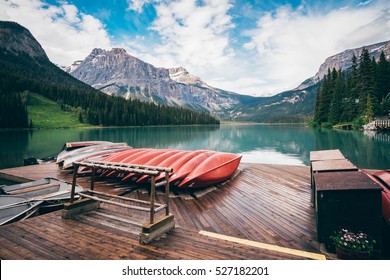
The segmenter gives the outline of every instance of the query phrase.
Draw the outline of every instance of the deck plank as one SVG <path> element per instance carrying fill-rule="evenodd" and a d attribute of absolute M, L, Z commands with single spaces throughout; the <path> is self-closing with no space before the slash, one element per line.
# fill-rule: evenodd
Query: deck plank
<path fill-rule="evenodd" d="M 203 191 L 204 195 L 193 194 L 189 191 L 173 190 L 170 201 L 170 211 L 174 214 L 177 227 L 166 235 L 148 245 L 141 245 L 138 241 L 138 225 L 148 221 L 148 213 L 119 208 L 111 205 L 102 204 L 101 208 L 93 212 L 79 216 L 72 220 L 62 219 L 59 212 L 55 212 L 12 224 L 0 227 L 0 243 L 5 245 L 0 249 L 0 259 L 304 259 L 302 257 L 266 250 L 200 235 L 201 230 L 247 240 L 252 242 L 260 242 L 315 253 L 320 252 L 316 236 L 315 218 L 314 211 L 310 203 L 310 169 L 306 166 L 283 166 L 279 165 L 242 163 L 236 177 L 221 186 L 214 187 L 209 191 Z M 0 177 L 15 178 L 21 180 L 36 180 L 45 177 L 54 177 L 70 182 L 73 175 L 67 171 L 62 171 L 54 164 L 41 165 L 0 170 Z M 115 194 L 124 194 L 128 197 L 149 201 L 149 193 L 144 189 L 132 188 L 125 184 L 113 181 L 97 179 L 95 183 L 95 190 Z M 87 177 L 77 179 L 78 184 L 87 189 L 91 180 Z M 157 191 L 156 202 L 163 202 L 163 193 Z"/>

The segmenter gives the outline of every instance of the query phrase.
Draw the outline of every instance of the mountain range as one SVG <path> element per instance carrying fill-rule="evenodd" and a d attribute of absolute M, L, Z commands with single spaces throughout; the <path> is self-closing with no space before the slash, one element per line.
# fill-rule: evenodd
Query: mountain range
<path fill-rule="evenodd" d="M 224 120 L 266 122 L 298 122 L 309 118 L 313 113 L 317 87 L 328 70 L 333 68 L 345 70 L 351 67 L 353 54 L 358 58 L 365 47 L 375 59 L 379 59 L 379 55 L 383 51 L 386 57 L 390 58 L 390 41 L 363 47 L 344 51 L 326 59 L 314 76 L 304 81 L 295 89 L 283 92 L 270 97 L 255 97 L 236 93 L 213 87 L 204 82 L 200 78 L 190 74 L 185 68 L 181 67 L 168 69 L 154 66 L 139 59 L 127 53 L 124 49 L 116 48 L 109 51 L 101 49 L 95 49 L 83 60 L 78 60 L 72 65 L 63 69 L 74 77 L 110 95 L 121 96 L 127 99 L 134 98 L 144 101 L 185 107 L 200 111 L 206 111 Z"/>
<path fill-rule="evenodd" d="M 371 57 L 378 61 L 381 53 L 383 51 L 387 60 L 390 60 L 390 41 L 389 41 L 347 50 L 326 59 L 321 65 L 317 73 L 312 77 L 307 79 L 296 88 L 292 90 L 283 92 L 271 97 L 261 99 L 257 102 L 247 105 L 239 107 L 232 111 L 231 115 L 233 120 L 246 121 L 269 122 L 298 122 L 312 117 L 314 111 L 317 89 L 328 69 L 336 69 L 347 70 L 351 68 L 352 64 L 352 59 L 354 54 L 358 60 L 364 49 L 367 49 Z"/>
<path fill-rule="evenodd" d="M 220 117 L 222 117 L 234 108 L 258 100 L 254 97 L 241 95 L 216 88 L 210 86 L 197 77 L 191 74 L 185 69 L 181 67 L 168 69 L 154 66 L 128 54 L 124 49 L 116 48 L 109 51 L 101 49 L 95 49 L 82 61 L 75 62 L 74 64 L 66 69 L 71 75 L 80 80 L 109 95 L 121 96 L 127 99 L 134 98 L 144 101 L 162 104 L 185 107 L 199 111 L 209 112 Z"/>
<path fill-rule="evenodd" d="M 36 119 L 32 118 L 31 109 L 26 111 L 26 106 L 39 105 L 34 100 L 45 98 L 46 103 L 51 102 L 57 106 L 65 117 L 66 114 L 72 115 L 76 122 L 92 125 L 114 126 L 151 125 L 196 124 L 215 124 L 220 122 L 207 113 L 202 113 L 176 106 L 161 106 L 147 102 L 142 102 L 136 99 L 126 100 L 122 98 L 110 96 L 73 77 L 59 68 L 50 61 L 39 43 L 26 28 L 14 22 L 8 22 L 0 21 L 0 100 L 0 128 L 31 127 L 28 123 L 36 124 L 37 119 L 42 122 L 55 116 L 46 110 L 42 101 L 36 110 L 40 110 L 40 114 L 35 114 Z M 24 118 L 14 124 L 15 114 Z"/>
<path fill-rule="evenodd" d="M 56 80 L 56 89 L 52 88 L 50 94 L 59 98 L 57 92 L 61 92 L 66 89 L 74 91 L 87 91 L 91 94 L 97 94 L 103 92 L 108 95 L 121 96 L 127 99 L 144 101 L 148 103 L 172 105 L 176 107 L 185 107 L 202 112 L 208 112 L 222 120 L 265 122 L 298 122 L 309 119 L 313 114 L 317 89 L 324 74 L 333 67 L 345 70 L 351 67 L 353 54 L 358 58 L 365 47 L 374 58 L 378 59 L 382 50 L 388 60 L 390 56 L 390 41 L 344 51 L 326 59 L 314 76 L 306 80 L 293 90 L 283 92 L 270 97 L 255 97 L 236 93 L 213 87 L 205 83 L 202 79 L 191 74 L 184 67 L 170 68 L 156 67 L 129 54 L 124 49 L 116 48 L 111 50 L 95 49 L 83 60 L 77 61 L 72 65 L 61 70 L 51 63 L 41 46 L 35 39 L 28 30 L 14 23 L 1 22 L 0 35 L 0 46 L 2 58 L 5 64 L 2 70 L 6 76 L 13 75 L 13 68 L 18 62 L 18 75 L 1 85 L 14 91 L 23 91 L 26 86 L 39 88 L 50 87 Z M 17 80 L 24 83 L 10 83 Z M 43 75 L 38 75 L 37 71 L 41 71 Z M 95 93 L 90 89 L 94 88 Z M 63 100 L 68 99 L 64 96 Z"/>

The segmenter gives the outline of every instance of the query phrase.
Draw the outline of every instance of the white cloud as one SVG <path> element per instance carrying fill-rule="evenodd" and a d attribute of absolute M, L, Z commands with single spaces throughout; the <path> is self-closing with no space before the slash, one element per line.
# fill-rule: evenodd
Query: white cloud
<path fill-rule="evenodd" d="M 266 96 L 294 88 L 306 79 L 314 75 L 323 61 L 328 57 L 349 48 L 353 48 L 371 44 L 390 39 L 389 16 L 390 3 L 386 1 L 367 1 L 352 7 L 345 7 L 335 10 L 330 10 L 326 13 L 319 9 L 314 11 L 303 4 L 294 10 L 289 6 L 282 6 L 268 13 L 252 12 L 251 18 L 257 16 L 257 28 L 250 30 L 241 31 L 241 35 L 251 39 L 239 49 L 232 49 L 231 42 L 236 38 L 231 38 L 229 32 L 236 27 L 229 13 L 232 7 L 231 1 L 204 1 L 200 6 L 196 0 L 178 0 L 174 1 L 160 1 L 155 6 L 157 17 L 151 29 L 159 34 L 162 43 L 151 46 L 139 40 L 128 45 L 135 55 L 155 65 L 166 67 L 183 66 L 193 74 L 202 78 L 210 85 L 241 93 Z"/>
<path fill-rule="evenodd" d="M 0 20 L 15 21 L 27 28 L 40 43 L 46 52 L 52 62 L 62 65 L 70 65 L 74 60 L 86 57 L 94 47 L 111 48 L 110 38 L 103 25 L 99 20 L 89 15 L 80 12 L 76 7 L 63 1 L 60 6 L 49 5 L 39 0 L 10 0 L 8 1 L 0 1 Z"/>
<path fill-rule="evenodd" d="M 249 73 L 248 76 L 237 77 L 230 79 L 226 79 L 226 77 L 222 77 L 212 78 L 208 80 L 208 83 L 213 86 L 222 89 L 233 91 L 239 93 L 243 93 L 247 92 L 252 93 L 258 93 L 260 88 L 264 86 L 267 83 L 258 76 L 254 76 Z M 264 96 L 269 95 L 269 92 L 264 92 Z"/>
<path fill-rule="evenodd" d="M 235 26 L 233 15 L 237 10 L 232 5 L 236 2 L 229 0 L 127 0 L 128 9 L 142 13 L 146 5 L 153 5 L 157 15 L 148 34 L 132 34 L 115 39 L 115 47 L 124 47 L 133 55 L 156 66 L 163 67 L 172 67 L 183 66 L 192 74 L 198 76 L 210 85 L 240 93 L 256 95 L 269 95 L 293 88 L 316 73 L 321 63 L 328 57 L 349 48 L 359 47 L 390 39 L 390 0 L 376 0 L 362 1 L 354 6 L 348 6 L 335 10 L 311 10 L 305 1 L 295 10 L 288 6 L 283 6 L 267 14 L 246 3 L 237 17 L 245 16 L 247 21 L 257 21 L 256 29 L 243 30 L 239 20 Z M 41 44 L 52 61 L 62 65 L 68 65 L 77 59 L 83 59 L 96 47 L 107 49 L 112 47 L 111 39 L 102 22 L 90 15 L 82 13 L 76 6 L 63 1 L 57 6 L 48 4 L 41 0 L 0 0 L 0 20 L 8 20 L 15 21 L 28 28 Z M 244 38 L 246 43 L 239 48 L 238 43 Z M 106 19 L 112 15 L 103 10 Z"/>
<path fill-rule="evenodd" d="M 236 56 L 235 51 L 230 45 L 229 31 L 235 28 L 229 12 L 232 7 L 231 0 L 207 0 L 202 2 L 194 0 L 181 0 L 167 1 L 154 1 L 157 16 L 152 25 L 151 31 L 156 33 L 158 42 L 150 45 L 150 38 L 144 38 L 138 37 L 134 40 L 122 40 L 123 44 L 133 55 L 156 66 L 165 67 L 172 67 L 183 66 L 192 74 L 198 76 L 210 85 L 228 90 L 244 93 L 251 93 L 255 92 L 255 84 L 247 85 L 248 79 L 257 84 L 261 83 L 260 78 L 257 79 L 244 71 L 250 68 L 242 68 L 246 61 L 242 61 Z"/>
<path fill-rule="evenodd" d="M 143 11 L 143 7 L 148 4 L 153 3 L 157 3 L 163 1 L 161 0 L 127 0 L 128 6 L 128 10 L 133 10 L 139 12 L 137 13 L 141 13 Z"/>
<path fill-rule="evenodd" d="M 158 32 L 161 38 L 161 45 L 155 49 L 155 53 L 160 57 L 161 63 L 166 64 L 176 63 L 199 72 L 204 69 L 216 67 L 225 63 L 234 55 L 232 50 L 229 46 L 229 37 L 228 32 L 233 26 L 231 16 L 228 15 L 228 11 L 232 7 L 228 0 L 219 1 L 211 0 L 204 1 L 203 5 L 199 6 L 196 0 L 182 0 L 178 1 L 167 1 L 156 6 L 157 17 L 153 23 L 152 30 Z"/>
<path fill-rule="evenodd" d="M 267 13 L 258 19 L 256 29 L 246 31 L 246 35 L 251 38 L 250 42 L 244 45 L 245 49 L 249 52 L 257 52 L 257 58 L 255 62 L 258 66 L 258 75 L 268 82 L 259 89 L 276 93 L 282 89 L 291 89 L 307 78 L 313 76 L 326 58 L 349 48 L 353 48 L 388 40 L 390 39 L 390 1 L 380 1 L 375 5 L 359 5 L 359 7 L 346 7 L 323 14 L 319 11 L 312 11 L 304 7 L 294 10 L 289 6 L 283 6 L 271 13 Z"/>

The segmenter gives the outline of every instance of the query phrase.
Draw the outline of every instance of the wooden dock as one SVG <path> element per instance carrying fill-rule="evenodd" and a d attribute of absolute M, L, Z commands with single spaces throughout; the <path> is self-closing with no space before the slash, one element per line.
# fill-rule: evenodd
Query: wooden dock
<path fill-rule="evenodd" d="M 374 125 L 379 129 L 390 129 L 390 120 L 385 120 L 381 119 L 383 120 L 376 120 L 374 121 Z"/>
<path fill-rule="evenodd" d="M 309 167 L 245 163 L 240 165 L 240 172 L 231 180 L 223 185 L 193 192 L 186 192 L 174 190 L 170 193 L 170 212 L 174 214 L 177 226 L 174 230 L 148 245 L 141 245 L 138 240 L 141 226 L 148 218 L 147 214 L 102 203 L 100 209 L 79 216 L 73 220 L 61 218 L 61 212 L 55 212 L 0 227 L 0 259 L 174 259 L 325 259 L 320 250 L 320 245 L 316 240 L 315 214 L 310 202 L 311 192 Z M 59 170 L 55 163 L 0 170 L 0 178 L 11 180 L 35 180 L 44 177 L 55 177 L 71 182 L 72 174 Z M 143 189 L 132 188 L 128 185 L 98 180 L 95 184 L 95 190 L 118 194 L 143 200 L 149 200 L 149 193 Z M 88 189 L 90 177 L 77 179 L 77 183 Z M 164 197 L 162 192 L 157 194 L 156 202 L 162 202 Z"/>

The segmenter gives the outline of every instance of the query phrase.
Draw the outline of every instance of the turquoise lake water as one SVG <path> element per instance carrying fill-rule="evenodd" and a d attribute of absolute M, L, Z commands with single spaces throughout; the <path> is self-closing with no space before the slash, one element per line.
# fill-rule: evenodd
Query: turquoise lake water
<path fill-rule="evenodd" d="M 338 149 L 351 161 L 360 168 L 377 169 L 390 169 L 390 132 L 370 132 L 307 128 L 302 125 L 222 125 L 220 126 L 179 126 L 157 127 L 105 128 L 79 129 L 0 131 L 0 168 L 14 167 L 23 165 L 23 158 L 31 156 L 38 158 L 44 158 L 56 156 L 65 142 L 73 141 L 102 140 L 117 142 L 125 142 L 135 148 L 145 147 L 150 148 L 170 148 L 188 150 L 205 149 L 243 154 L 242 162 L 301 165 L 309 165 L 309 154 L 311 150 Z"/>

